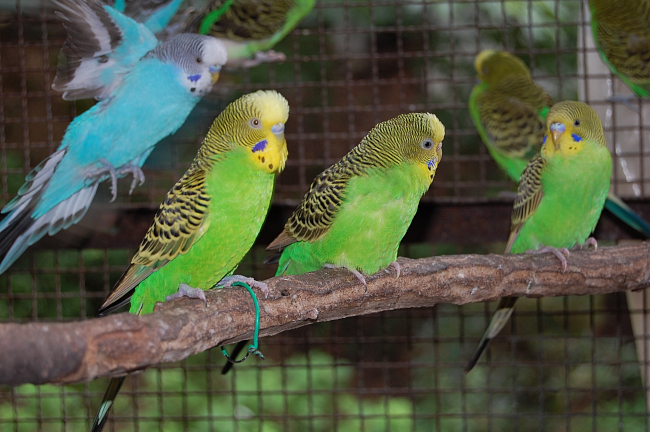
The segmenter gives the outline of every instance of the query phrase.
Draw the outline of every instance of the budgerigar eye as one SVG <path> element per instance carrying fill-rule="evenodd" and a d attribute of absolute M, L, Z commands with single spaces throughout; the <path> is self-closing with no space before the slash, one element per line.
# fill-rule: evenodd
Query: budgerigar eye
<path fill-rule="evenodd" d="M 580 126 L 581 123 L 579 119 L 576 119 L 574 123 L 574 126 Z"/>
<path fill-rule="evenodd" d="M 421 143 L 421 147 L 426 150 L 429 150 L 433 148 L 434 146 L 433 140 L 427 139 Z"/>
<path fill-rule="evenodd" d="M 255 129 L 259 129 L 261 126 L 261 121 L 257 118 L 252 118 L 249 122 L 250 126 Z"/>
<path fill-rule="evenodd" d="M 201 57 L 198 57 L 196 60 L 197 63 L 202 63 L 202 61 L 203 61 Z"/>

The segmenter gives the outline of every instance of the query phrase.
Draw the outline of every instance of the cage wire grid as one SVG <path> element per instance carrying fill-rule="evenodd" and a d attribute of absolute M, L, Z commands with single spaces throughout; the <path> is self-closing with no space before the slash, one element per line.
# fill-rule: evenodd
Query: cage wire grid
<path fill-rule="evenodd" d="M 376 123 L 410 111 L 433 111 L 445 123 L 444 157 L 423 206 L 442 208 L 459 203 L 482 205 L 505 202 L 498 193 L 515 188 L 491 161 L 470 119 L 466 101 L 475 82 L 474 58 L 483 48 L 506 49 L 525 59 L 535 78 L 556 100 L 579 98 L 592 104 L 603 118 L 614 163 L 613 187 L 619 195 L 645 204 L 648 196 L 647 106 L 638 114 L 607 100 L 610 72 L 598 62 L 582 1 L 319 1 L 310 15 L 275 49 L 288 55 L 285 62 L 226 72 L 176 134 L 160 143 L 145 165 L 146 182 L 130 196 L 119 192 L 117 202 L 109 205 L 109 189 L 103 184 L 89 213 L 79 225 L 33 246 L 0 280 L 0 320 L 4 322 L 69 321 L 93 316 L 125 268 L 165 193 L 188 166 L 215 115 L 237 96 L 258 89 L 277 89 L 289 100 L 291 111 L 286 133 L 289 150 L 287 168 L 278 179 L 272 212 L 259 240 L 240 267 L 240 272 L 263 280 L 273 275 L 274 269 L 262 265 L 265 244 L 275 236 L 315 175 L 347 153 Z M 624 294 L 584 297 L 521 299 L 512 320 L 470 375 L 461 372 L 492 315 L 493 303 L 395 311 L 314 325 L 261 340 L 267 361 L 249 360 L 222 377 L 223 356 L 215 349 L 175 364 L 164 364 L 128 378 L 105 430 L 314 431 L 500 431 L 580 431 L 648 431 L 646 392 L 641 376 L 646 366 L 638 356 L 648 342 L 634 333 L 630 316 L 646 316 L 647 295 L 642 292 L 632 305 Z M 51 87 L 65 31 L 43 0 L 0 0 L 0 179 L 3 204 L 14 196 L 26 174 L 57 147 L 71 119 L 93 105 L 91 101 L 66 102 Z M 0 430 L 87 431 L 108 382 L 104 378 L 83 385 L 0 387 Z M 436 218 L 419 219 L 399 254 L 413 258 L 452 253 L 502 252 L 506 240 L 481 243 L 468 238 L 425 242 L 418 235 L 436 225 Z M 613 80 L 614 92 L 625 93 L 625 87 Z M 118 190 L 125 191 L 130 180 L 121 180 Z"/>

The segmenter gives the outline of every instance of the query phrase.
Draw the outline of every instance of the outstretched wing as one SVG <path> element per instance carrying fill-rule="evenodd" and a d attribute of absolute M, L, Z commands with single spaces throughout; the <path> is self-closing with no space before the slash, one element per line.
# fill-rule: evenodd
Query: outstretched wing
<path fill-rule="evenodd" d="M 159 209 L 151 226 L 141 244 L 138 251 L 132 259 L 131 264 L 116 285 L 114 289 L 100 309 L 99 314 L 104 314 L 128 301 L 128 293 L 153 272 L 165 265 L 179 255 L 186 254 L 192 246 L 208 230 L 207 215 L 210 198 L 207 193 L 205 185 L 206 175 L 204 170 L 198 169 L 186 173 L 168 193 L 166 198 Z"/>
<path fill-rule="evenodd" d="M 104 99 L 110 95 L 143 56 L 158 44 L 157 38 L 147 28 L 97 0 L 76 1 L 72 0 L 53 0 L 56 8 L 56 14 L 61 17 L 68 34 L 67 38 L 60 52 L 56 75 L 52 86 L 54 90 L 63 92 L 63 99 L 70 100 L 89 98 Z"/>
<path fill-rule="evenodd" d="M 545 163 L 544 159 L 538 154 L 528 164 L 521 177 L 516 196 L 511 217 L 511 226 L 510 233 L 505 252 L 509 253 L 521 230 L 524 224 L 534 213 L 538 207 L 543 196 L 541 176 Z"/>
<path fill-rule="evenodd" d="M 351 176 L 351 172 L 340 161 L 326 170 L 316 177 L 307 193 L 286 224 L 282 233 L 268 246 L 267 250 L 281 249 L 297 241 L 305 241 L 312 242 L 322 237 L 327 232 L 334 220 L 336 214 L 340 207 L 345 196 L 345 191 L 347 183 Z"/>

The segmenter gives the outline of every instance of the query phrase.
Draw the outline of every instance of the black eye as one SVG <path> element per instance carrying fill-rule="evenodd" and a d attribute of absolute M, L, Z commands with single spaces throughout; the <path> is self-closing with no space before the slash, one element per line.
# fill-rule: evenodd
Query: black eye
<path fill-rule="evenodd" d="M 581 123 L 579 119 L 576 119 L 574 123 L 574 126 L 580 126 Z"/>
<path fill-rule="evenodd" d="M 249 122 L 250 126 L 255 129 L 259 129 L 261 126 L 261 121 L 257 118 L 252 118 Z"/>
<path fill-rule="evenodd" d="M 196 60 L 197 63 L 202 63 L 202 58 L 200 57 L 199 56 Z"/>
<path fill-rule="evenodd" d="M 421 147 L 426 150 L 429 150 L 433 148 L 434 146 L 433 140 L 427 139 L 421 143 Z"/>

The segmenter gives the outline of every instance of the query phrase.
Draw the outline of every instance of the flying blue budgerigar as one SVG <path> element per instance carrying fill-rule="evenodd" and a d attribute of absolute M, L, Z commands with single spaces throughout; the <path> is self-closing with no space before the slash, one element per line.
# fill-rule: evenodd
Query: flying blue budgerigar
<path fill-rule="evenodd" d="M 0 273 L 5 271 L 28 247 L 46 234 L 53 235 L 79 221 L 84 215 L 92 201 L 100 182 L 111 178 L 113 199 L 116 195 L 117 179 L 131 173 L 134 177 L 131 189 L 145 179 L 140 168 L 157 143 L 163 138 L 175 132 L 184 122 L 194 107 L 218 79 L 221 67 L 227 60 L 227 53 L 222 43 L 213 37 L 191 34 L 181 34 L 160 45 L 149 29 L 96 0 L 57 0 L 56 6 L 69 35 L 60 53 L 58 70 L 53 85 L 54 90 L 63 91 L 63 98 L 70 100 L 93 97 L 101 101 L 74 119 L 68 127 L 58 149 L 29 173 L 17 196 L 5 206 L 2 212 L 8 215 L 0 222 Z"/>

